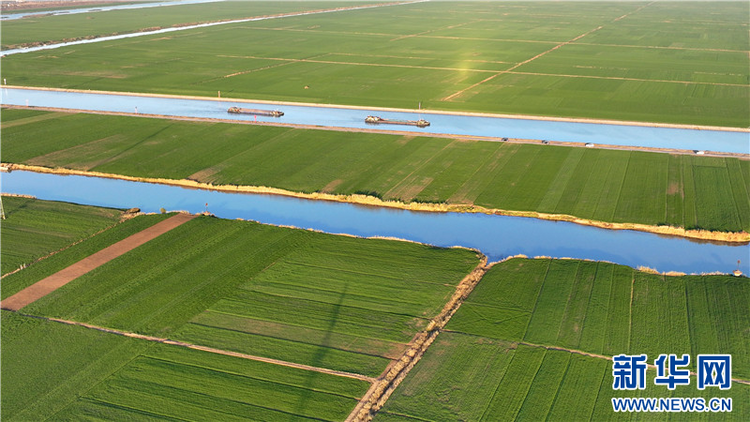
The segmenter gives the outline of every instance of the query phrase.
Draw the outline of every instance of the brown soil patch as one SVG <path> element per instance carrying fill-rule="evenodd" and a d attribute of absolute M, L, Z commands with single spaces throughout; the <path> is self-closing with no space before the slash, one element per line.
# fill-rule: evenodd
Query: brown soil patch
<path fill-rule="evenodd" d="M 680 188 L 679 183 L 675 182 L 671 182 L 668 187 L 667 191 L 667 195 L 674 195 L 680 192 Z"/>
<path fill-rule="evenodd" d="M 56 112 L 54 113 L 46 114 L 23 118 L 5 122 L 2 122 L 2 128 L 4 129 L 17 126 L 24 125 L 37 122 L 51 119 L 55 119 L 62 116 L 68 115 L 68 113 L 62 113 Z"/>
<path fill-rule="evenodd" d="M 6 310 L 17 311 L 29 304 L 45 296 L 77 278 L 143 244 L 194 218 L 195 215 L 181 213 L 130 236 L 56 273 L 45 278 L 2 301 L 1 308 Z"/>
<path fill-rule="evenodd" d="M 323 187 L 322 192 L 330 193 L 344 181 L 343 179 L 337 179 L 330 182 L 325 186 Z"/>

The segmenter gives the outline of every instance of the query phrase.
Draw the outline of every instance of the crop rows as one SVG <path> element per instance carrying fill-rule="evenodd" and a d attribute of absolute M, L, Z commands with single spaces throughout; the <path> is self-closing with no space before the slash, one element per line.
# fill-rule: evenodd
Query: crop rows
<path fill-rule="evenodd" d="M 748 48 L 747 34 L 737 16 L 747 16 L 747 5 L 740 2 L 682 9 L 680 5 L 627 4 L 462 3 L 460 12 L 451 4 L 432 2 L 234 24 L 191 30 L 164 37 L 160 34 L 100 44 L 80 45 L 62 55 L 45 51 L 8 56 L 1 75 L 13 84 L 23 85 L 214 96 L 218 90 L 231 97 L 376 106 L 413 108 L 420 100 L 426 108 L 436 109 L 686 123 L 747 127 L 749 88 L 747 84 Z M 301 5 L 243 7 L 231 4 L 217 8 L 197 5 L 173 7 L 174 17 L 146 12 L 113 12 L 96 15 L 105 25 L 92 27 L 77 16 L 28 19 L 3 25 L 4 42 L 39 41 L 102 33 L 107 23 L 115 22 L 114 31 L 137 31 L 149 23 L 140 23 L 145 14 L 151 25 L 189 23 L 226 16 L 298 9 Z M 710 22 L 701 19 L 707 6 L 716 11 Z M 309 9 L 324 7 L 325 3 L 314 3 Z M 33 64 L 34 74 L 25 71 Z"/>
<path fill-rule="evenodd" d="M 587 355 L 564 349 L 574 349 L 610 356 L 617 354 L 647 354 L 652 362 L 661 353 L 689 354 L 693 358 L 700 353 L 728 353 L 732 355 L 732 377 L 748 378 L 747 344 L 742 333 L 748 322 L 746 310 L 750 292 L 743 280 L 727 276 L 697 276 L 667 277 L 640 272 L 619 265 L 581 261 L 514 259 L 494 266 L 483 278 L 427 352 L 376 417 L 375 421 L 446 420 L 630 420 L 646 414 L 614 413 L 611 401 L 612 397 L 702 397 L 707 400 L 713 397 L 732 398 L 734 413 L 694 415 L 697 419 L 735 420 L 745 418 L 750 410 L 744 405 L 750 398 L 750 386 L 734 382 L 731 390 L 697 389 L 695 380 L 672 391 L 652 383 L 657 371 L 648 369 L 646 390 L 628 391 L 613 390 L 612 362 L 604 356 Z M 523 315 L 525 310 L 529 320 L 528 331 L 519 333 L 509 313 Z"/>
<path fill-rule="evenodd" d="M 101 326 L 177 339 L 222 349 L 374 376 L 378 375 L 392 359 L 398 357 L 412 337 L 440 310 L 459 282 L 478 262 L 474 252 L 463 250 L 444 250 L 400 242 L 344 238 L 245 222 L 197 218 L 102 266 L 25 308 L 24 312 L 90 323 Z"/>
<path fill-rule="evenodd" d="M 4 420 L 26 420 L 100 418 L 114 420 L 151 418 L 204 419 L 310 419 L 335 421 L 344 419 L 369 386 L 366 382 L 293 368 L 149 342 L 73 326 L 45 321 L 2 311 L 3 343 L 3 388 L 2 403 Z"/>
<path fill-rule="evenodd" d="M 22 125 L 26 110 L 3 110 L 16 124 L 4 129 L 3 158 L 10 162 L 79 169 L 136 176 L 197 180 L 205 183 L 268 186 L 303 192 L 323 191 L 341 195 L 364 191 L 387 200 L 442 202 L 479 205 L 492 208 L 566 214 L 603 221 L 661 224 L 726 231 L 750 230 L 750 196 L 746 187 L 750 176 L 750 161 L 733 158 L 696 157 L 646 153 L 483 142 L 465 142 L 436 138 L 299 130 L 283 128 L 151 120 L 107 116 L 59 115 L 38 122 L 39 114 L 28 114 L 30 122 Z"/>
<path fill-rule="evenodd" d="M 747 345 L 736 336 L 749 317 L 740 309 L 746 309 L 750 294 L 743 280 L 728 276 L 694 276 L 670 277 L 645 273 L 612 264 L 570 260 L 514 260 L 495 266 L 482 280 L 447 326 L 448 330 L 497 339 L 568 348 L 598 354 L 642 353 L 657 356 L 667 350 L 671 353 L 696 355 L 699 351 L 715 350 L 711 353 L 731 353 L 734 357 L 734 373 L 741 377 L 750 373 Z M 516 294 L 524 288 L 536 298 L 532 300 Z"/>
<path fill-rule="evenodd" d="M 19 267 L 60 249 L 78 240 L 91 235 L 117 222 L 122 211 L 112 209 L 98 208 L 68 204 L 36 201 L 26 198 L 3 196 L 2 203 L 5 218 L 2 225 L 2 244 L 6 245 L 2 258 L 2 274 L 7 273 Z"/>
<path fill-rule="evenodd" d="M 83 242 L 66 249 L 49 258 L 28 267 L 21 271 L 3 278 L 2 285 L 2 298 L 6 298 L 44 278 L 53 274 L 79 261 L 88 256 L 146 228 L 151 226 L 168 217 L 168 215 L 148 215 L 139 217 L 125 221 Z M 20 233 L 18 237 L 11 236 L 7 242 L 3 241 L 2 256 L 4 262 L 6 254 L 13 250 L 23 249 L 23 245 L 33 241 L 33 237 L 27 231 Z M 30 205 L 30 207 L 50 207 L 56 213 L 67 206 L 56 203 L 47 203 L 35 200 L 31 203 L 42 202 L 38 205 Z M 14 217 L 10 214 L 3 224 L 3 233 L 6 229 L 6 224 L 11 227 L 15 224 L 13 221 Z M 64 230 L 74 230 L 71 226 Z"/>

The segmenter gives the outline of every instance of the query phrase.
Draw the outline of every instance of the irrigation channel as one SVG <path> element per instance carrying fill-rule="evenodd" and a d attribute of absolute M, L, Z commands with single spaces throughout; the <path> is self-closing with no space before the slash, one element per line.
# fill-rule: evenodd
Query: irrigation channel
<path fill-rule="evenodd" d="M 231 193 L 85 176 L 67 176 L 21 171 L 2 173 L 2 192 L 31 195 L 41 199 L 62 201 L 99 206 L 122 208 L 138 207 L 144 212 L 159 212 L 160 208 L 197 213 L 207 211 L 221 218 L 252 220 L 268 224 L 291 226 L 331 233 L 371 237 L 393 237 L 445 247 L 462 246 L 476 249 L 488 256 L 490 263 L 514 255 L 565 257 L 609 261 L 634 267 L 645 266 L 662 272 L 675 271 L 688 273 L 731 272 L 737 268 L 737 260 L 741 260 L 743 273 L 750 274 L 749 245 L 726 245 L 625 230 L 615 231 L 562 222 L 555 222 L 530 218 L 466 213 L 445 213 L 419 212 L 263 194 Z"/>
<path fill-rule="evenodd" d="M 111 5 L 101 5 L 89 7 L 72 8 L 25 12 L 2 14 L 0 19 L 5 20 L 12 20 L 37 16 L 54 16 L 85 13 L 108 11 L 146 8 L 195 4 L 225 1 L 223 0 L 172 0 L 170 1 L 148 3 L 119 4 Z M 70 3 L 69 7 L 76 7 L 76 3 Z"/>
<path fill-rule="evenodd" d="M 405 131 L 428 135 L 443 134 L 464 136 L 497 137 L 640 147 L 703 150 L 731 153 L 750 154 L 749 132 L 743 131 L 704 130 L 633 125 L 590 123 L 496 117 L 473 115 L 390 110 L 339 106 L 317 106 L 294 103 L 251 102 L 237 99 L 158 96 L 144 94 L 102 93 L 79 91 L 6 87 L 0 90 L 0 102 L 4 105 L 39 107 L 163 116 L 295 124 L 309 126 L 377 130 L 375 131 Z M 417 120 L 421 117 L 431 122 L 430 127 L 374 125 L 363 122 L 367 115 L 399 120 Z M 282 110 L 285 115 L 281 118 L 227 113 L 229 107 Z"/>
<path fill-rule="evenodd" d="M 165 28 L 154 30 L 148 30 L 121 34 L 108 36 L 101 36 L 89 39 L 83 39 L 79 40 L 12 49 L 2 51 L 3 56 L 33 52 L 83 44 L 87 44 L 145 36 L 180 31 L 237 23 L 260 21 L 265 20 L 325 13 L 331 13 L 343 11 L 366 9 L 378 7 L 384 7 L 415 3 L 429 0 L 415 0 L 410 2 L 371 4 L 367 4 L 359 6 L 346 6 L 330 9 L 307 11 L 283 13 L 278 15 L 246 18 L 241 19 L 209 22 L 199 24 Z"/>

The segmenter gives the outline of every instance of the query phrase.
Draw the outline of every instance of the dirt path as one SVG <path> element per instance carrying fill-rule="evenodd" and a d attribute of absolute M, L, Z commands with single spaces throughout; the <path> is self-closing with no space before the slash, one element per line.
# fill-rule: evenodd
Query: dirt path
<path fill-rule="evenodd" d="M 408 348 L 398 360 L 394 360 L 363 397 L 347 418 L 345 422 L 369 422 L 385 403 L 398 386 L 421 358 L 435 339 L 484 275 L 489 268 L 487 264 L 487 257 L 482 255 L 479 263 L 458 285 L 454 293 L 438 315 L 432 319 L 426 328 L 415 335 Z"/>
<path fill-rule="evenodd" d="M 311 366 L 297 363 L 284 361 L 265 357 L 252 355 L 188 343 L 180 341 L 128 332 L 93 325 L 79 322 L 66 320 L 55 318 L 49 318 L 30 315 L 24 315 L 31 317 L 71 325 L 79 326 L 108 333 L 155 342 L 209 352 L 218 354 L 274 364 L 294 368 L 361 380 L 372 383 L 377 379 L 364 375 Z"/>
<path fill-rule="evenodd" d="M 29 304 L 45 296 L 77 278 L 104 264 L 157 237 L 171 230 L 196 217 L 195 215 L 180 213 L 128 237 L 106 248 L 87 257 L 82 260 L 47 277 L 13 295 L 1 301 L 0 307 L 6 310 L 17 311 Z"/>

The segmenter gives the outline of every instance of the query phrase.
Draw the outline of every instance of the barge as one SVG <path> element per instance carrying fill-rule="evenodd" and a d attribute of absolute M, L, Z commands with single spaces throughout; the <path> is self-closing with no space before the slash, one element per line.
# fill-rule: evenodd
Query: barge
<path fill-rule="evenodd" d="M 425 127 L 430 126 L 429 122 L 423 119 L 415 120 L 401 120 L 385 119 L 378 116 L 368 116 L 364 119 L 366 123 L 375 124 L 388 124 L 405 125 L 421 127 Z"/>
<path fill-rule="evenodd" d="M 245 108 L 235 107 L 231 107 L 228 109 L 228 113 L 241 114 L 255 115 L 275 117 L 280 117 L 284 115 L 283 111 L 275 110 L 249 109 Z"/>

